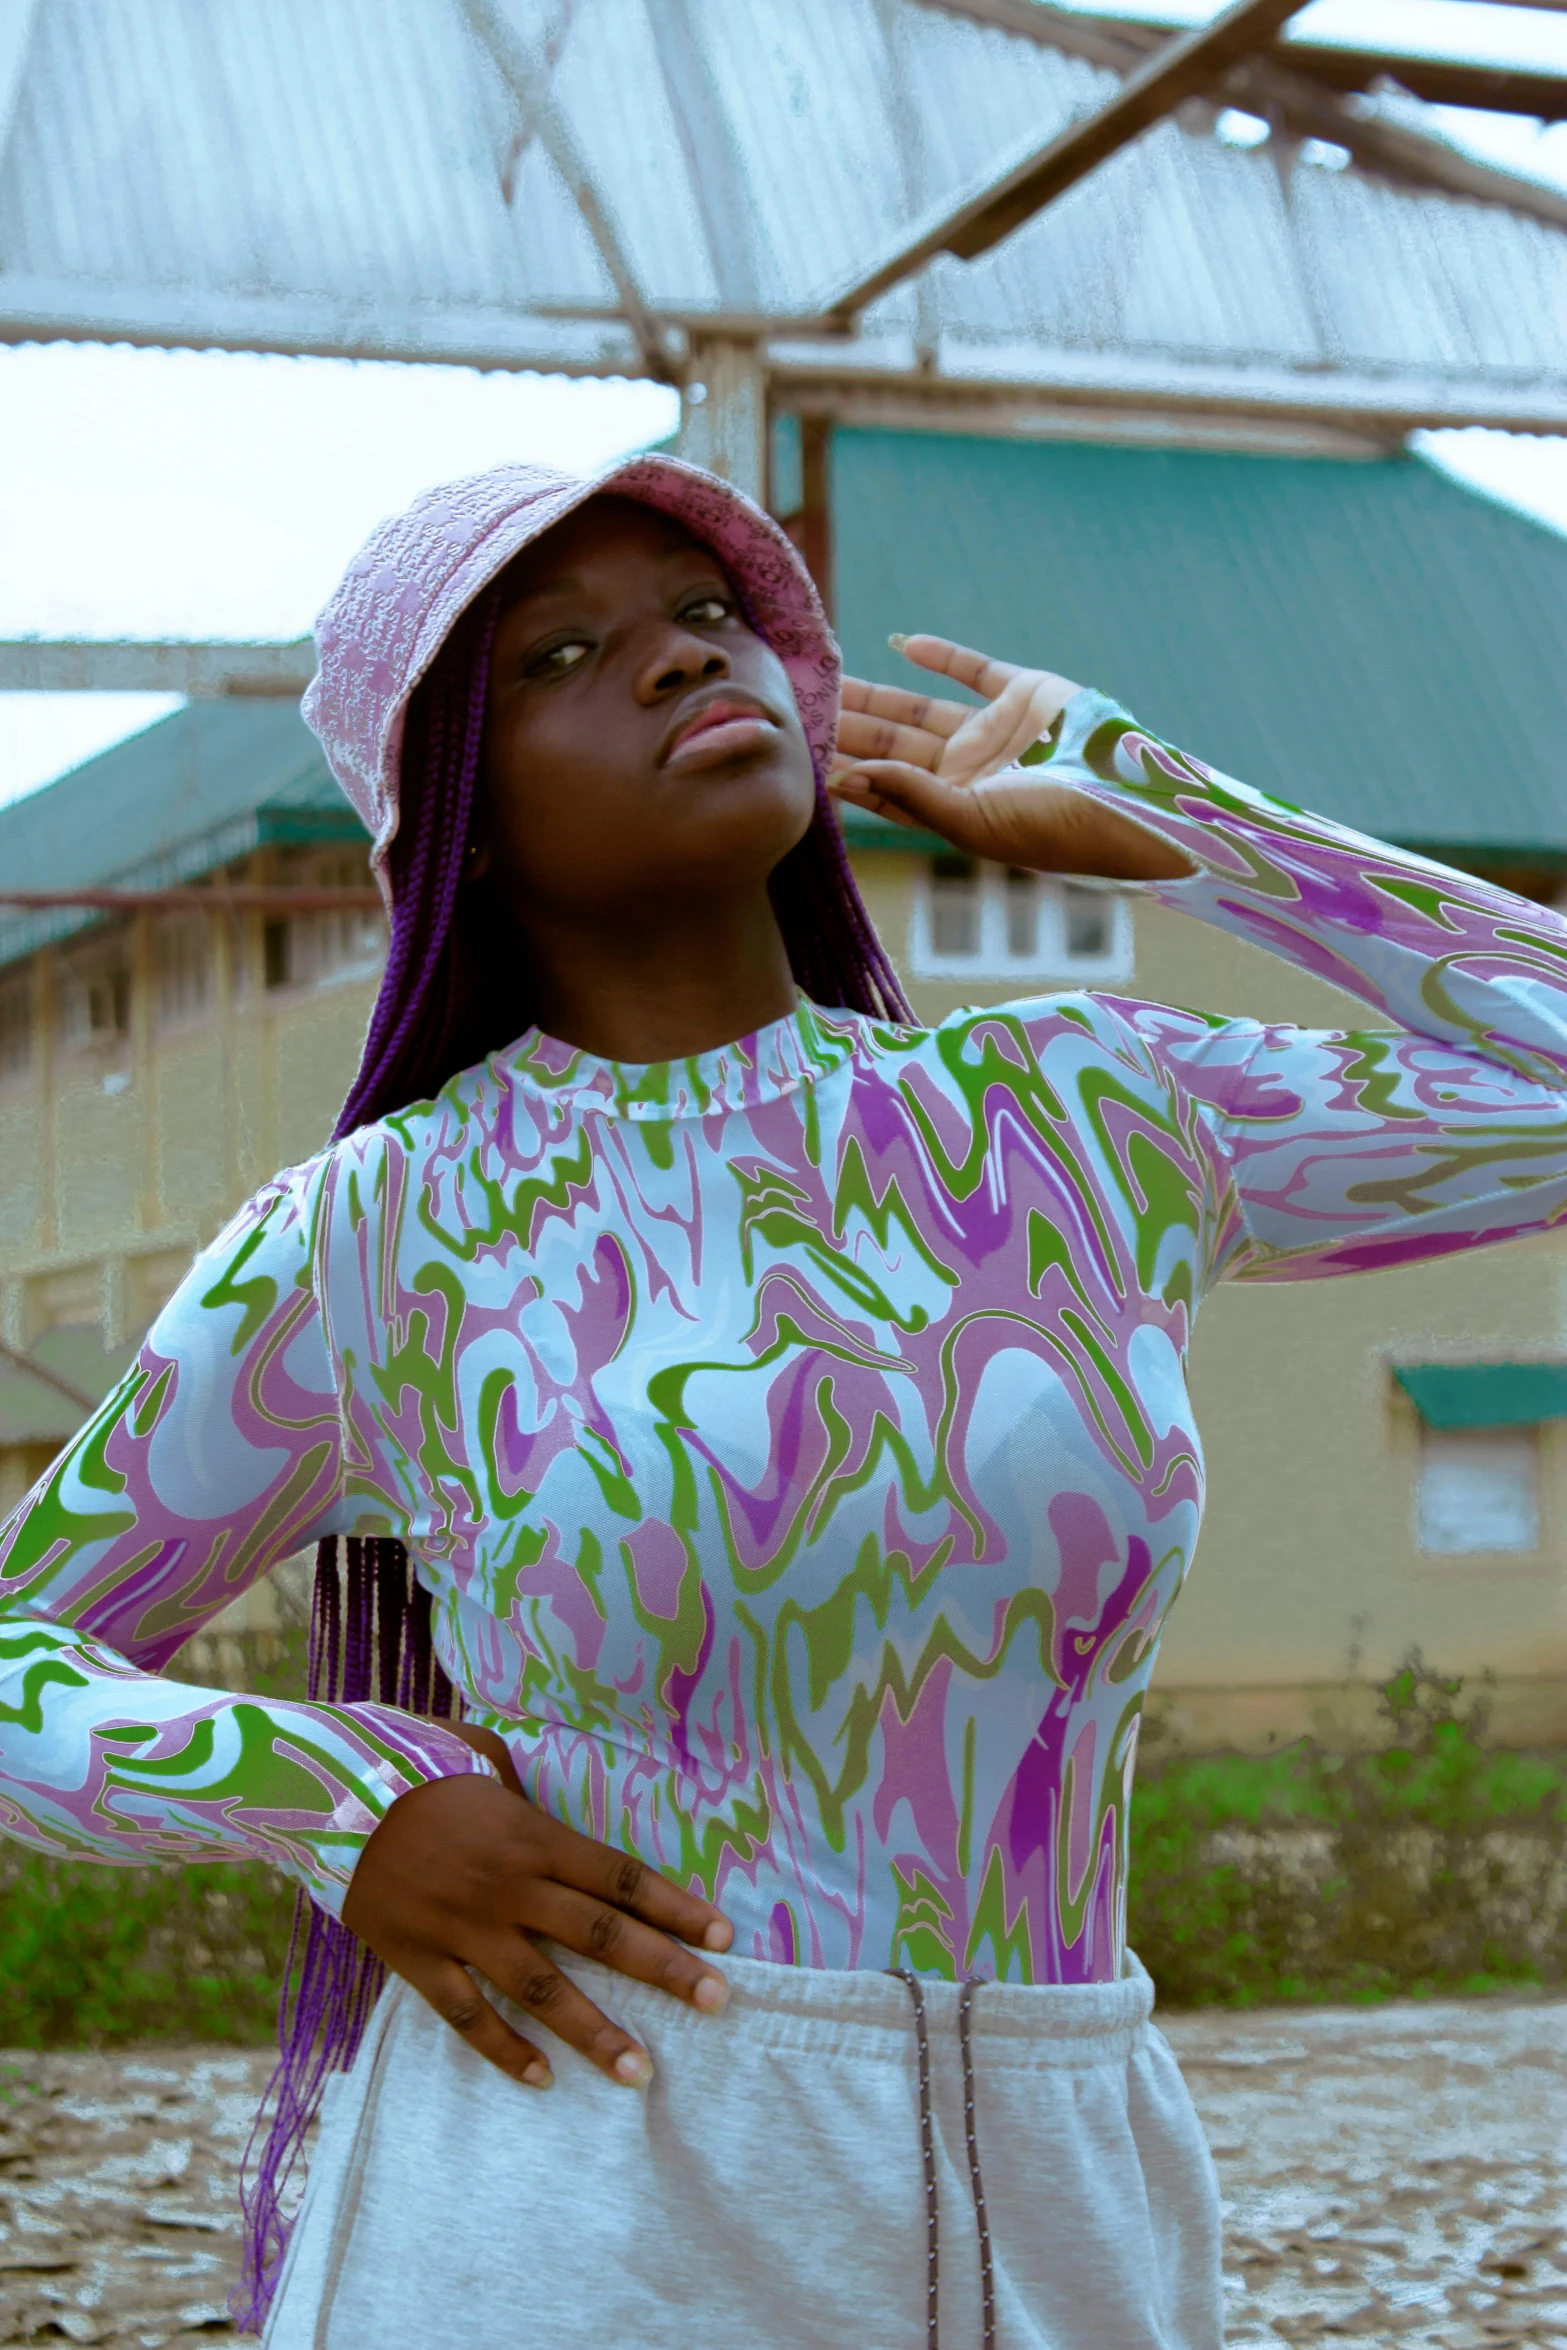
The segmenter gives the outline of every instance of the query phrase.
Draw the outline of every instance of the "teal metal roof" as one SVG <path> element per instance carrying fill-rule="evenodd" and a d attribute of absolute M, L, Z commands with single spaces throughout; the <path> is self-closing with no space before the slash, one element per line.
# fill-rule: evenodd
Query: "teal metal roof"
<path fill-rule="evenodd" d="M 890 630 L 928 628 L 1105 686 L 1155 728 L 1234 774 L 1374 833 L 1460 858 L 1567 866 L 1567 540 L 1466 489 L 1417 459 L 1356 462 L 840 429 L 835 436 L 833 492 L 838 619 L 848 665 L 869 676 L 907 682 L 914 674 L 886 648 Z M 262 842 L 364 838 L 291 700 L 236 698 L 195 703 L 0 812 L 0 871 L 18 886 L 169 885 L 240 857 Z M 0 966 L 96 918 L 74 909 L 10 917 L 0 905 Z M 854 844 L 929 850 L 932 837 L 846 811 Z"/>
<path fill-rule="evenodd" d="M 1429 1427 L 1451 1429 L 1524 1426 L 1567 1417 L 1567 1364 L 1526 1364 L 1500 1363 L 1403 1367 L 1393 1374 Z"/>
<path fill-rule="evenodd" d="M 1358 827 L 1410 845 L 1567 867 L 1567 539 L 1467 489 L 1415 457 L 1360 462 L 840 429 L 832 442 L 837 621 L 850 668 L 886 681 L 912 682 L 916 674 L 886 648 L 889 631 L 931 630 L 1104 687 L 1158 731 L 1236 776 Z M 855 837 L 905 847 L 874 819 L 860 818 Z"/>
<path fill-rule="evenodd" d="M 330 775 L 320 749 L 291 699 L 234 697 L 194 703 L 0 811 L 0 874 L 17 887 L 62 889 L 103 884 L 150 887 L 177 885 L 270 841 L 364 840 L 363 830 Z M 100 918 L 89 912 L 65 909 L 10 916 L 0 903 L 0 966 Z"/>

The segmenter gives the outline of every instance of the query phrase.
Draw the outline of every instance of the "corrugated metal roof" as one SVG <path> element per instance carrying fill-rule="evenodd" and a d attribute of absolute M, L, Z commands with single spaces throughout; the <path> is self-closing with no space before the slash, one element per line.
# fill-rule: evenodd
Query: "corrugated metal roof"
<path fill-rule="evenodd" d="M 833 439 L 833 504 L 838 624 L 850 667 L 894 683 L 912 674 L 886 647 L 888 631 L 931 630 L 1104 687 L 1160 732 L 1239 777 L 1365 830 L 1410 844 L 1567 859 L 1567 539 L 1471 492 L 1416 458 L 1352 462 L 841 430 Z"/>
<path fill-rule="evenodd" d="M 640 370 L 623 326 L 548 317 L 550 305 L 614 305 L 612 284 L 561 179 L 450 0 L 268 0 L 265 7 L 212 7 L 209 0 L 39 0 L 0 178 L 0 325 L 96 320 L 100 331 Z M 802 347 L 795 356 L 871 369 L 908 370 L 929 343 L 940 375 L 1056 381 L 1072 359 L 1138 363 L 1137 384 L 1205 369 L 1298 371 L 1304 388 L 1325 369 L 1460 371 L 1507 389 L 1567 371 L 1567 232 L 1490 207 L 1297 163 L 1281 177 L 1273 146 L 1247 154 L 1167 120 L 975 265 L 945 259 L 874 307 L 849 345 Z M 1096 106 L 1117 86 L 1113 74 L 1024 36 L 908 0 L 503 0 L 530 53 L 556 55 L 552 92 L 653 309 L 806 312 L 922 214 L 987 171 L 1007 148 Z"/>
<path fill-rule="evenodd" d="M 175 885 L 248 853 L 265 840 L 364 837 L 328 770 L 318 746 L 290 700 L 240 698 L 194 703 L 0 811 L 0 869 L 16 888 L 63 889 L 108 884 L 154 888 Z M 44 942 L 69 935 L 101 917 L 77 908 L 7 915 L 0 901 L 0 966 L 14 962 Z"/>

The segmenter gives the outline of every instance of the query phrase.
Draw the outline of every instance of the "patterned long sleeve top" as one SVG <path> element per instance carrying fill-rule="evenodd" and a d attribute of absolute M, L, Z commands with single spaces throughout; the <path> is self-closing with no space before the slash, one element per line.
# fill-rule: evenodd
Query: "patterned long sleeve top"
<path fill-rule="evenodd" d="M 398 1535 L 434 1596 L 437 1649 L 473 1716 L 501 1731 L 539 1804 L 709 1893 L 735 1919 L 738 1950 L 802 1965 L 990 1972 L 1046 1982 L 1106 1979 L 1122 1962 L 1128 1790 L 1139 1714 L 1164 1622 L 1194 1554 L 1204 1475 L 1183 1372 L 1194 1306 L 1217 1279 L 1294 1279 L 1404 1263 L 1550 1225 L 1567 1213 L 1567 923 L 1507 894 L 1334 827 L 1213 774 L 1083 692 L 1047 748 L 1051 772 L 1176 842 L 1200 870 L 1158 894 L 1360 995 L 1405 1032 L 1315 1033 L 1086 993 L 1046 996 L 908 1031 L 812 1007 L 726 1049 L 651 1068 L 610 1064 L 536 1034 L 269 1185 L 192 1269 L 128 1374 L 0 1536 L 0 1822 L 33 1844 L 116 1859 L 265 1852 L 333 1903 L 370 1828 L 403 1785 L 475 1761 L 445 1733 L 380 1708 L 276 1704 L 166 1683 L 149 1670 L 274 1558 L 326 1530 Z"/>

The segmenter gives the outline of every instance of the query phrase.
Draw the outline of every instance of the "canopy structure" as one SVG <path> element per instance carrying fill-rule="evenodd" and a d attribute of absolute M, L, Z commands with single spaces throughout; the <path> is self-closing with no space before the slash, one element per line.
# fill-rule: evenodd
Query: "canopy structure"
<path fill-rule="evenodd" d="M 1238 0 L 1196 33 L 1061 10 L 1038 0 L 395 0 L 284 0 L 215 9 L 208 0 L 0 0 L 0 337 L 109 339 L 663 377 L 684 387 L 687 447 L 765 492 L 768 410 L 860 422 L 1213 438 L 1230 445 L 1385 447 L 1415 426 L 1471 423 L 1567 431 L 1567 194 L 1474 161 L 1434 130 L 1423 100 L 1561 114 L 1567 76 L 1490 69 L 1292 39 L 1292 0 Z M 1247 110 L 1270 135 L 1246 150 L 1215 134 L 1223 108 Z"/>

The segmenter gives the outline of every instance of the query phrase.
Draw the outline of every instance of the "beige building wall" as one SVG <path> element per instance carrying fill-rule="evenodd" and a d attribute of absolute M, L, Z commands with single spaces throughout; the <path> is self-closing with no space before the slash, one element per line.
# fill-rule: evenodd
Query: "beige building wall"
<path fill-rule="evenodd" d="M 1472 1678 L 1493 1674 L 1497 1733 L 1522 1743 L 1567 1740 L 1567 1422 L 1538 1431 L 1540 1538 L 1534 1549 L 1437 1555 L 1421 1548 L 1415 1513 L 1422 1430 L 1391 1375 L 1396 1363 L 1567 1357 L 1567 1246 L 1555 1239 L 1516 1243 L 1431 1267 L 1333 1281 L 1221 1290 L 1199 1318 L 1192 1371 L 1209 1471 L 1209 1512 L 1194 1571 L 1166 1635 L 1153 1708 L 1164 1733 L 1205 1747 L 1359 1728 L 1372 1718 L 1371 1687 L 1417 1643 L 1433 1666 Z M 183 1004 L 168 978 L 169 944 L 148 915 L 119 937 L 103 929 L 0 977 L 31 989 L 34 1050 L 27 1070 L 0 1076 L 0 1335 L 24 1350 L 50 1330 L 93 1323 L 110 1351 L 134 1342 L 198 1248 L 265 1176 L 322 1145 L 355 1063 L 376 983 L 373 952 L 300 952 L 297 977 L 276 985 L 259 917 L 213 917 L 206 994 Z M 1132 968 L 1115 989 L 1215 1010 L 1328 1026 L 1364 1023 L 1362 1009 L 1335 991 L 1227 937 L 1138 899 L 1132 906 Z M 868 902 L 896 959 L 907 970 L 916 897 L 928 886 L 925 859 L 880 851 L 856 858 Z M 81 1035 L 81 971 L 98 953 L 129 970 L 128 1017 L 122 1033 Z M 921 1017 L 1073 982 L 1066 974 L 1024 981 L 910 980 Z M 50 1445 L 0 1446 L 0 1506 L 9 1506 L 48 1462 Z M 340 851 L 332 872 L 258 857 L 239 878 L 345 878 Z M 272 1621 L 273 1600 L 250 1603 L 258 1629 Z"/>

